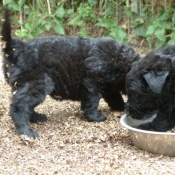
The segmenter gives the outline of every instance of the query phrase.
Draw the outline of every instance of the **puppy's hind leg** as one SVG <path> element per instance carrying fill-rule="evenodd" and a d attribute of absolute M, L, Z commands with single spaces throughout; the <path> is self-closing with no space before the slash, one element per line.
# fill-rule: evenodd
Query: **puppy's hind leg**
<path fill-rule="evenodd" d="M 20 135 L 26 135 L 34 138 L 38 137 L 38 134 L 29 127 L 29 121 L 31 117 L 34 121 L 34 117 L 38 118 L 38 116 L 33 112 L 35 107 L 39 104 L 45 100 L 46 95 L 51 93 L 53 89 L 53 84 L 50 78 L 46 76 L 42 76 L 42 79 L 39 79 L 23 83 L 24 84 L 21 83 L 17 90 L 16 94 L 14 94 L 10 108 L 10 114 L 13 120 L 15 126 L 17 130 Z M 42 116 L 44 120 L 46 118 Z M 39 116 L 40 119 L 42 117 L 40 116 Z"/>
<path fill-rule="evenodd" d="M 35 138 L 39 136 L 38 134 L 29 127 L 29 120 L 32 113 L 30 109 L 31 108 L 30 106 L 32 105 L 32 108 L 34 104 L 31 103 L 35 103 L 31 96 L 25 95 L 27 96 L 22 95 L 21 90 L 18 90 L 18 91 L 13 97 L 12 103 L 10 107 L 10 114 L 13 120 L 14 124 L 16 128 L 16 129 L 20 135 L 27 135 L 27 136 Z"/>
<path fill-rule="evenodd" d="M 30 122 L 34 123 L 41 122 L 46 122 L 47 120 L 47 118 L 45 114 L 41 114 L 37 113 L 33 110 L 33 113 L 31 115 L 30 120 L 29 118 Z"/>
<path fill-rule="evenodd" d="M 115 93 L 108 94 L 104 94 L 103 99 L 104 97 L 104 99 L 108 104 L 109 107 L 113 110 L 120 111 L 124 111 L 125 107 L 125 104 L 121 94 L 119 93 L 121 92 L 113 92 Z"/>

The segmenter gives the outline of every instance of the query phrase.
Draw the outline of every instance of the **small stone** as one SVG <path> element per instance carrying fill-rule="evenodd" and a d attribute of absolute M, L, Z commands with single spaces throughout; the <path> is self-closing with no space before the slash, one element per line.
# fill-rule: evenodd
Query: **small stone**
<path fill-rule="evenodd" d="M 131 159 L 136 160 L 137 158 L 137 156 L 131 156 Z"/>

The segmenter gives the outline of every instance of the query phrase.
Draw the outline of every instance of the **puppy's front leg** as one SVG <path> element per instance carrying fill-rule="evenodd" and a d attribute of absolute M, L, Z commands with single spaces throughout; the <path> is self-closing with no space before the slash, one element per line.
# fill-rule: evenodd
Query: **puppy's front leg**
<path fill-rule="evenodd" d="M 82 86 L 81 89 L 81 108 L 83 112 L 83 113 L 87 119 L 87 120 L 91 122 L 96 121 L 98 122 L 106 120 L 106 117 L 102 114 L 99 112 L 98 111 L 98 107 L 100 98 L 102 98 L 102 96 L 100 92 L 92 85 L 89 84 L 88 87 Z"/>
<path fill-rule="evenodd" d="M 104 93 L 103 97 L 108 104 L 109 107 L 113 110 L 120 111 L 124 111 L 125 107 L 125 104 L 121 94 L 119 93 L 121 92 L 117 92 L 116 90 L 116 92 L 105 94 Z"/>

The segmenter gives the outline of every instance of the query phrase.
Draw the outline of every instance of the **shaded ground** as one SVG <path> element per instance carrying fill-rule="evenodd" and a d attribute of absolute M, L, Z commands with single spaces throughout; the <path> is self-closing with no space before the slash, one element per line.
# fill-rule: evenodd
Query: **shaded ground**
<path fill-rule="evenodd" d="M 175 158 L 151 154 L 138 149 L 133 145 L 128 136 L 128 131 L 120 126 L 119 119 L 122 114 L 123 113 L 111 112 L 105 102 L 101 100 L 99 108 L 107 117 L 107 121 L 99 123 L 90 123 L 85 120 L 80 110 L 80 103 L 69 101 L 58 102 L 48 97 L 43 104 L 37 107 L 38 112 L 47 114 L 48 118 L 48 122 L 45 123 L 31 124 L 32 128 L 39 133 L 40 137 L 35 140 L 21 139 L 17 133 L 8 112 L 9 108 L 11 94 L 10 93 L 10 89 L 1 76 L 0 77 L 0 175 L 53 175 L 51 174 L 60 175 L 62 174 L 77 175 L 81 174 L 86 175 L 96 174 L 101 175 L 134 175 L 132 174 L 143 175 L 149 174 L 154 175 L 173 175 L 175 171 Z"/>

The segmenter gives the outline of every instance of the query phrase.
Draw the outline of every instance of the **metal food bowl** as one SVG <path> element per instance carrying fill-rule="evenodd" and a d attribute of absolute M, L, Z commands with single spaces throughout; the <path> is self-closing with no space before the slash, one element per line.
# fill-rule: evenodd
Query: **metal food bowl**
<path fill-rule="evenodd" d="M 151 121 L 156 116 L 154 116 L 148 120 L 137 120 L 133 119 L 125 114 L 121 117 L 120 122 L 122 126 L 128 129 L 131 139 L 136 147 L 138 147 L 138 148 L 146 151 L 152 153 L 160 154 L 168 156 L 175 156 L 175 133 L 165 132 L 159 132 L 149 131 L 137 129 L 135 127 L 142 123 L 145 123 Z"/>

